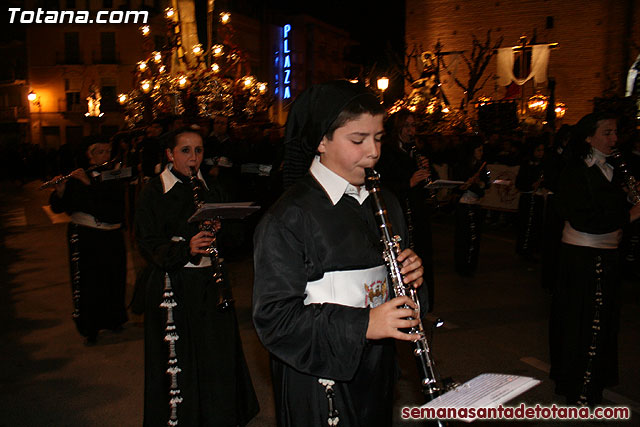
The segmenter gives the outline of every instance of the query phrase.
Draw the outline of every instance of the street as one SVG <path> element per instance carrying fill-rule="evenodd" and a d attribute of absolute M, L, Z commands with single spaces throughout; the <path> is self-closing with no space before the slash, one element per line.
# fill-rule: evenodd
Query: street
<path fill-rule="evenodd" d="M 0 185 L 0 229 L 2 266 L 0 270 L 1 337 L 0 372 L 0 426 L 141 426 L 143 416 L 143 318 L 132 314 L 122 333 L 101 332 L 96 346 L 86 347 L 71 318 L 72 306 L 67 258 L 66 224 L 63 217 L 49 215 L 45 210 L 49 192 L 36 190 L 40 182 L 31 182 L 22 187 L 3 181 Z M 434 332 L 433 350 L 440 373 L 461 383 L 485 372 L 503 373 L 535 377 L 543 382 L 509 404 L 564 404 L 563 398 L 553 393 L 553 384 L 548 378 L 548 350 L 547 337 L 550 297 L 540 284 L 540 264 L 522 261 L 514 252 L 514 231 L 512 227 L 486 226 L 481 245 L 479 268 L 474 278 L 463 278 L 453 272 L 453 221 L 451 215 L 439 215 L 433 220 L 436 285 L 434 318 L 441 317 L 446 324 Z M 267 353 L 258 340 L 251 321 L 251 302 L 253 271 L 251 255 L 247 254 L 227 260 L 246 357 L 262 410 L 249 426 L 276 426 Z M 624 282 L 619 342 L 620 385 L 605 391 L 606 404 L 630 406 L 633 410 L 632 420 L 625 422 L 601 422 L 596 425 L 640 425 L 640 368 L 640 286 L 636 283 Z M 398 344 L 403 375 L 396 392 L 396 425 L 412 424 L 400 420 L 400 407 L 421 404 L 419 381 L 408 345 Z M 139 254 L 128 251 L 128 299 L 132 292 L 136 269 L 141 263 Z M 539 421 L 525 425 L 564 425 L 568 423 Z"/>

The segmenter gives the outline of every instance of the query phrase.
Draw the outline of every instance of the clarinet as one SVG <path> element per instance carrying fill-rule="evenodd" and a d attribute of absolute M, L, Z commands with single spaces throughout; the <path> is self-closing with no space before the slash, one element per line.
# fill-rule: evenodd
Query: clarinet
<path fill-rule="evenodd" d="M 404 285 L 397 258 L 400 252 L 400 236 L 393 234 L 392 227 L 387 215 L 386 207 L 380 193 L 379 174 L 372 169 L 365 169 L 365 185 L 370 194 L 373 204 L 374 214 L 381 233 L 381 240 L 384 246 L 383 256 L 390 277 L 393 290 L 396 297 L 409 296 L 416 305 L 420 308 L 416 290 L 410 285 Z M 413 353 L 416 358 L 420 369 L 422 390 L 427 400 L 430 401 L 442 394 L 443 388 L 439 386 L 435 373 L 435 365 L 431 358 L 429 346 L 420 316 L 418 315 L 419 324 L 409 329 L 409 334 L 415 335 L 420 338 L 413 343 L 414 347 Z"/>
<path fill-rule="evenodd" d="M 437 190 L 428 187 L 434 182 L 431 174 L 423 183 L 424 187 L 427 191 L 428 195 L 427 199 L 427 203 L 437 209 L 440 207 L 439 202 L 437 198 Z M 426 169 L 422 167 L 422 163 L 423 157 L 418 150 L 416 145 L 412 144 L 409 149 L 410 156 L 414 159 L 420 171 Z"/>
<path fill-rule="evenodd" d="M 219 254 L 217 246 L 217 232 L 216 232 L 213 219 L 207 219 L 199 223 L 199 230 L 210 232 L 213 236 L 212 241 L 206 250 L 213 266 L 213 280 L 219 291 L 219 300 L 217 305 L 218 311 L 225 311 L 233 306 L 234 301 L 231 292 L 224 279 L 223 269 L 223 261 Z M 197 176 L 197 169 L 191 167 L 190 183 L 193 193 L 194 204 L 197 210 L 203 206 L 204 202 L 200 200 L 199 194 L 202 189 L 200 182 Z"/>
<path fill-rule="evenodd" d="M 640 190 L 638 190 L 638 182 L 630 171 L 629 172 L 628 166 L 621 152 L 619 151 L 614 151 L 611 156 L 618 164 L 618 168 L 622 175 L 623 180 L 629 191 L 630 201 L 635 205 L 640 204 Z"/>

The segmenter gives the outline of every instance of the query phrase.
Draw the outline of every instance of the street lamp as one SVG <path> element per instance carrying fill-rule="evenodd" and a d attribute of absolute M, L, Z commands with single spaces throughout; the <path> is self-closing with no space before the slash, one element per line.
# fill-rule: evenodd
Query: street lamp
<path fill-rule="evenodd" d="M 564 103 L 562 102 L 556 102 L 555 105 L 555 110 L 556 118 L 558 119 L 562 119 L 564 116 L 566 112 L 566 107 Z"/>
<path fill-rule="evenodd" d="M 539 116 L 543 114 L 546 109 L 548 101 L 548 96 L 543 95 L 538 91 L 536 94 L 529 98 L 527 106 L 530 112 L 535 116 Z"/>
<path fill-rule="evenodd" d="M 40 144 L 44 149 L 44 137 L 42 127 L 42 112 L 40 98 L 32 89 L 27 96 L 28 99 L 33 105 L 38 107 L 39 128 L 40 136 Z"/>
<path fill-rule="evenodd" d="M 384 103 L 384 93 L 387 88 L 388 88 L 389 84 L 389 79 L 386 77 L 382 77 L 377 80 L 377 86 L 378 88 L 381 92 L 381 103 Z"/>

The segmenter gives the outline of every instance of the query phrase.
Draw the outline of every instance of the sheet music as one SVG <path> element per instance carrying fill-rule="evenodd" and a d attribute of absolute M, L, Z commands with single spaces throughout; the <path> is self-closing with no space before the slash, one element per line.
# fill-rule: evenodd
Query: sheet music
<path fill-rule="evenodd" d="M 203 205 L 189 218 L 188 222 L 197 222 L 214 218 L 229 219 L 242 219 L 258 210 L 262 207 L 253 205 L 254 202 L 236 202 L 234 203 L 207 203 Z"/>
<path fill-rule="evenodd" d="M 464 181 L 457 181 L 451 180 L 439 179 L 432 182 L 425 186 L 425 188 L 430 189 L 449 188 L 453 188 L 458 186 L 464 184 Z"/>
<path fill-rule="evenodd" d="M 126 167 L 124 168 L 119 168 L 101 172 L 101 180 L 106 181 L 115 179 L 128 178 L 132 176 L 132 167 Z"/>
<path fill-rule="evenodd" d="M 478 376 L 422 406 L 424 407 L 437 408 L 494 408 L 508 401 L 530 389 L 540 383 L 541 381 L 534 378 L 521 376 L 501 374 L 487 373 Z M 470 422 L 476 418 L 468 418 L 462 420 Z"/>

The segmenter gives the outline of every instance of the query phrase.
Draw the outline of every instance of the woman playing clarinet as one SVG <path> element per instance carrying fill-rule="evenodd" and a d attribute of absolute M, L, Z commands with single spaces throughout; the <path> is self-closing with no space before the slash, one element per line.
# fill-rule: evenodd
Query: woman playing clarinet
<path fill-rule="evenodd" d="M 550 376 L 556 383 L 555 393 L 565 396 L 568 405 L 595 406 L 602 402 L 604 388 L 618 384 L 618 329 L 621 300 L 621 274 L 619 246 L 625 226 L 640 219 L 640 203 L 632 205 L 621 184 L 620 169 L 616 170 L 609 161 L 617 142 L 617 120 L 615 115 L 603 112 L 587 114 L 575 125 L 570 146 L 571 155 L 559 179 L 556 196 L 558 212 L 564 221 L 557 282 L 553 290 L 550 318 Z"/>
<path fill-rule="evenodd" d="M 87 172 L 83 169 L 76 169 L 69 175 L 69 179 L 57 183 L 55 191 L 50 195 L 50 202 L 53 212 L 67 212 L 71 217 L 68 232 L 70 268 L 74 309 L 73 316 L 78 330 L 82 336 L 86 337 L 86 345 L 92 345 L 96 343 L 98 332 L 104 328 L 119 332 L 127 319 L 125 304 L 126 268 L 126 252 L 122 230 L 122 225 L 124 218 L 124 184 L 118 180 L 102 181 L 98 166 L 108 162 L 111 156 L 111 145 L 109 141 L 100 137 L 92 137 L 86 144 L 86 155 L 91 171 Z M 53 180 L 58 182 L 62 177 Z"/>
<path fill-rule="evenodd" d="M 480 245 L 480 241 L 484 212 L 479 205 L 481 198 L 485 195 L 485 190 L 489 185 L 489 177 L 486 171 L 486 164 L 483 160 L 483 142 L 481 138 L 471 138 L 464 146 L 461 161 L 454 170 L 454 179 L 466 182 L 458 190 L 462 193 L 456 211 L 455 245 L 454 252 L 454 267 L 457 273 L 464 276 L 470 276 L 474 274 L 477 268 Z"/>
<path fill-rule="evenodd" d="M 235 310 L 231 305 L 224 310 L 218 308 L 218 299 L 222 289 L 214 278 L 214 269 L 209 255 L 214 236 L 210 231 L 200 231 L 197 224 L 188 223 L 188 219 L 195 212 L 194 193 L 198 201 L 209 202 L 220 201 L 219 190 L 206 181 L 199 170 L 203 157 L 203 141 L 197 130 L 187 127 L 176 131 L 165 150 L 169 163 L 162 173 L 151 180 L 141 193 L 136 212 L 136 235 L 140 251 L 152 267 L 146 287 L 145 316 L 145 397 L 144 426 L 166 425 L 169 421 L 187 426 L 245 426 L 258 411 L 258 405 L 242 349 Z"/>
<path fill-rule="evenodd" d="M 400 110 L 389 117 L 385 124 L 385 138 L 382 143 L 380 160 L 375 169 L 380 173 L 382 186 L 390 190 L 398 199 L 405 213 L 409 234 L 409 245 L 422 260 L 424 269 L 423 277 L 425 285 L 418 290 L 421 294 L 428 292 L 428 304 L 423 305 L 423 314 L 433 310 L 434 304 L 434 279 L 431 217 L 435 210 L 435 194 L 431 194 L 425 187 L 428 182 L 438 178 L 437 173 L 430 165 L 429 159 L 418 146 L 416 136 L 416 122 L 415 115 L 408 110 Z"/>

